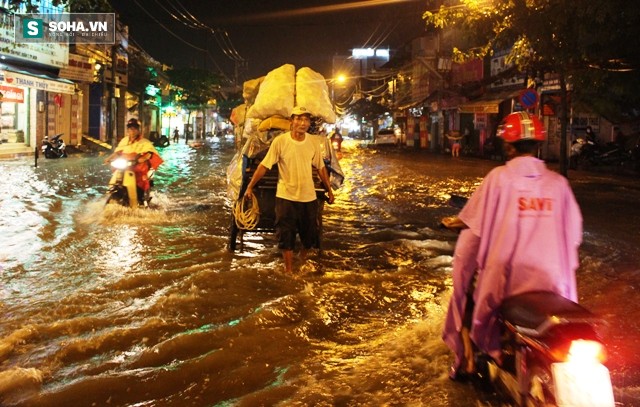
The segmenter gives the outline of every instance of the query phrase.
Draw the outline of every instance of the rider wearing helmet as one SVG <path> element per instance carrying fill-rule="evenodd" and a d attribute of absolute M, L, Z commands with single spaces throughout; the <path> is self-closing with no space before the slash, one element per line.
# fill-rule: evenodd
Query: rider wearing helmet
<path fill-rule="evenodd" d="M 137 119 L 133 118 L 127 121 L 127 136 L 120 141 L 113 154 L 108 157 L 105 161 L 106 164 L 119 156 L 124 156 L 128 159 L 137 159 L 137 165 L 133 168 L 136 178 L 136 182 L 138 193 L 138 202 L 142 203 L 151 186 L 148 175 L 150 169 L 155 170 L 163 161 L 156 149 L 151 141 L 142 136 L 140 129 L 140 124 Z"/>
<path fill-rule="evenodd" d="M 476 191 L 471 196 L 458 216 L 466 227 L 459 235 L 453 258 L 453 292 L 448 309 L 443 335 L 444 340 L 454 353 L 455 361 L 450 372 L 451 379 L 458 379 L 475 372 L 474 355 L 477 350 L 500 361 L 500 334 L 497 318 L 497 310 L 504 298 L 525 292 L 541 290 L 554 292 L 577 302 L 575 270 L 578 266 L 578 248 L 582 240 L 582 216 L 568 181 L 561 175 L 548 169 L 543 161 L 536 157 L 540 142 L 545 139 L 544 127 L 537 117 L 526 112 L 516 112 L 506 117 L 498 133 L 503 140 L 508 162 L 490 171 Z"/>

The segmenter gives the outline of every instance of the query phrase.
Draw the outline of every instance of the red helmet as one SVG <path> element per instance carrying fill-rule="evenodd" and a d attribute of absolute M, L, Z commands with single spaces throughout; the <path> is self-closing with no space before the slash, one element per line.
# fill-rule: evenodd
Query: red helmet
<path fill-rule="evenodd" d="M 522 140 L 529 140 L 544 141 L 546 134 L 542 123 L 537 116 L 536 116 L 523 111 L 509 114 L 504 120 L 498 131 L 498 137 L 503 138 L 505 142 L 516 142 Z"/>

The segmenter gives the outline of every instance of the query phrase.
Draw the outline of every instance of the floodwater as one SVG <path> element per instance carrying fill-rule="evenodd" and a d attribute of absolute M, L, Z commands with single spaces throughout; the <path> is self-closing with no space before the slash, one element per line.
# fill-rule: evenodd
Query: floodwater
<path fill-rule="evenodd" d="M 503 406 L 507 403 L 468 384 L 451 383 L 445 372 L 453 359 L 439 337 L 451 287 L 451 259 L 456 235 L 438 227 L 440 219 L 457 211 L 446 203 L 451 194 L 468 196 L 496 162 L 396 150 L 376 151 L 345 141 L 341 165 L 347 177 L 333 205 L 324 207 L 323 253 L 314 253 L 306 262 L 296 261 L 297 276 L 285 275 L 271 233 L 245 234 L 243 252 L 230 253 L 227 249 L 230 208 L 226 193 L 226 169 L 235 151 L 231 144 L 212 141 L 198 150 L 180 143 L 161 150 L 165 162 L 156 175 L 155 209 L 133 210 L 104 205 L 109 171 L 99 156 L 79 155 L 59 160 L 39 160 L 37 169 L 28 158 L 0 161 L 0 404 L 4 406 L 409 406 Z M 610 321 L 607 334 L 608 361 L 619 406 L 640 406 L 640 350 L 639 265 L 640 186 L 637 180 L 574 172 L 569 174 L 585 216 L 585 241 L 580 252 L 579 286 L 581 302 Z"/>

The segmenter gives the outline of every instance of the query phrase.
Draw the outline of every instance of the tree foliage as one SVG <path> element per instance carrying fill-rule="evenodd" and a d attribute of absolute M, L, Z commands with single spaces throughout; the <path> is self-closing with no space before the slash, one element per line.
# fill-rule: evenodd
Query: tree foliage
<path fill-rule="evenodd" d="M 114 11 L 108 0 L 53 0 L 53 6 L 68 5 L 70 12 L 84 13 L 107 12 Z M 39 13 L 40 1 L 36 0 L 9 0 L 8 3 L 11 10 L 16 11 L 23 7 L 27 13 Z"/>
<path fill-rule="evenodd" d="M 457 28 L 462 34 L 462 47 L 455 50 L 455 55 L 460 59 L 488 56 L 493 50 L 513 48 L 510 57 L 512 62 L 524 69 L 563 69 L 569 72 L 590 69 L 618 70 L 623 68 L 640 67 L 639 51 L 629 40 L 633 34 L 640 34 L 640 8 L 626 0 L 458 0 L 452 5 L 442 5 L 434 11 L 426 11 L 423 16 L 427 24 L 439 28 Z"/>
<path fill-rule="evenodd" d="M 441 5 L 434 10 L 425 12 L 423 16 L 428 25 L 442 29 L 452 29 L 459 32 L 459 41 L 452 50 L 455 58 L 460 60 L 491 55 L 493 51 L 511 49 L 506 61 L 513 63 L 520 71 L 537 76 L 552 72 L 560 76 L 561 86 L 572 85 L 572 101 L 583 104 L 613 120 L 621 120 L 640 114 L 640 81 L 638 73 L 640 69 L 640 49 L 632 40 L 640 36 L 640 10 L 635 3 L 627 0 L 451 0 L 443 4 L 442 0 L 432 0 L 430 6 Z M 565 86 L 561 93 L 564 108 L 561 116 L 562 122 L 563 144 L 561 151 L 566 149 L 566 123 L 567 95 Z"/>
<path fill-rule="evenodd" d="M 358 123 L 371 123 L 375 133 L 377 130 L 377 119 L 381 117 L 387 110 L 387 108 L 383 106 L 375 100 L 371 100 L 367 98 L 361 98 L 349 106 L 347 110 L 347 114 L 350 114 L 357 118 Z M 362 131 L 362 125 L 361 127 L 361 133 Z"/>
<path fill-rule="evenodd" d="M 233 92 L 227 95 L 227 97 L 220 100 L 218 100 L 218 114 L 226 119 L 230 119 L 232 110 L 244 102 L 242 91 L 236 91 L 238 92 Z"/>
<path fill-rule="evenodd" d="M 134 52 L 129 53 L 128 62 L 128 83 L 127 87 L 128 91 L 142 97 L 148 85 L 159 87 L 159 83 L 157 75 L 157 70 L 162 69 L 159 63 L 148 58 L 144 53 Z"/>
<path fill-rule="evenodd" d="M 182 69 L 174 69 L 169 71 L 169 75 L 171 84 L 181 89 L 180 97 L 178 103 L 189 110 L 197 110 L 203 108 L 211 101 L 220 98 L 222 95 L 220 90 L 222 81 L 222 77 L 209 71 L 191 68 L 184 68 Z"/>

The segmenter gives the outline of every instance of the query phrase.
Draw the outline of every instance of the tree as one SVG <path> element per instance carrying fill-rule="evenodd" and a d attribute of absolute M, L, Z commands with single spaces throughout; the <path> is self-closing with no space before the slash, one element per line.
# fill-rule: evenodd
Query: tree
<path fill-rule="evenodd" d="M 361 98 L 347 107 L 347 113 L 355 116 L 360 126 L 361 137 L 363 134 L 363 123 L 371 123 L 374 130 L 374 133 L 377 132 L 377 119 L 383 115 L 387 110 L 387 108 L 383 106 L 376 101 L 365 98 Z"/>
<path fill-rule="evenodd" d="M 108 0 L 53 0 L 52 2 L 54 6 L 65 5 L 69 5 L 69 12 L 86 13 L 95 13 L 97 9 L 101 12 L 108 12 L 114 10 Z M 25 6 L 25 12 L 30 13 L 38 13 L 39 11 L 40 1 L 36 0 L 8 0 L 9 8 L 13 11 L 19 10 L 21 6 Z"/>
<path fill-rule="evenodd" d="M 199 69 L 187 68 L 170 70 L 169 75 L 171 84 L 180 89 L 174 99 L 177 104 L 189 112 L 189 120 L 192 112 L 203 111 L 209 106 L 216 103 L 218 99 L 225 97 L 221 91 L 222 77 L 209 71 Z"/>
<path fill-rule="evenodd" d="M 230 119 L 232 110 L 244 102 L 242 91 L 236 91 L 230 93 L 227 97 L 222 99 L 218 101 L 218 114 L 228 120 Z"/>
<path fill-rule="evenodd" d="M 426 11 L 423 16 L 427 24 L 439 28 L 455 27 L 462 33 L 460 48 L 453 48 L 454 57 L 463 60 L 474 57 L 484 57 L 499 49 L 512 49 L 507 60 L 515 64 L 520 71 L 533 75 L 551 72 L 559 75 L 561 106 L 560 110 L 561 130 L 561 147 L 560 170 L 563 175 L 567 175 L 567 135 L 568 107 L 567 86 L 573 86 L 572 102 L 586 102 L 590 107 L 613 111 L 638 112 L 640 87 L 637 71 L 640 66 L 637 47 L 628 38 L 637 38 L 640 33 L 640 9 L 631 2 L 624 0 L 461 0 L 442 5 L 435 11 Z M 632 106 L 616 104 L 625 98 L 638 104 Z M 608 91 L 612 86 L 618 93 L 613 99 Z M 622 82 L 633 87 L 621 87 Z"/>
<path fill-rule="evenodd" d="M 138 109 L 139 118 L 144 122 L 151 113 L 159 107 L 159 96 L 150 94 L 152 89 L 159 91 L 163 87 L 160 75 L 162 68 L 162 64 L 155 60 L 145 53 L 134 50 L 128 51 L 128 64 L 127 68 L 128 74 L 128 80 L 127 91 L 136 97 Z"/>

